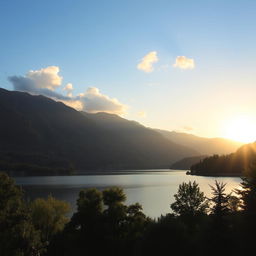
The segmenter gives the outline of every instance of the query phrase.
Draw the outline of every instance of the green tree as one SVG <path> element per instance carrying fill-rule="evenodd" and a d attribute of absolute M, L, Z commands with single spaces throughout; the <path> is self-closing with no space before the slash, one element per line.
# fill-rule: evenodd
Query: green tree
<path fill-rule="evenodd" d="M 181 184 L 179 186 L 177 194 L 174 195 L 175 201 L 175 202 L 170 205 L 170 206 L 173 211 L 175 215 L 184 216 L 194 216 L 204 214 L 206 214 L 209 207 L 209 205 L 208 201 L 203 192 L 201 192 L 198 184 L 194 181 L 193 184 L 190 180 L 188 184 L 184 182 Z"/>
<path fill-rule="evenodd" d="M 70 223 L 67 224 L 63 232 L 50 244 L 49 255 L 78 255 L 84 255 L 85 251 L 89 255 L 100 255 L 104 254 L 111 255 L 131 255 L 137 245 L 137 240 L 142 239 L 142 235 L 148 223 L 150 223 L 150 219 L 146 217 L 142 211 L 141 205 L 137 203 L 127 206 L 125 203 L 126 196 L 122 188 L 113 187 L 101 191 L 95 188 L 91 188 L 83 190 L 79 193 L 79 197 L 77 201 L 77 211 L 72 217 Z"/>
<path fill-rule="evenodd" d="M 126 201 L 126 196 L 122 188 L 117 187 L 114 187 L 106 189 L 103 192 L 103 200 L 104 204 L 107 208 L 105 209 L 104 214 L 108 219 L 112 226 L 113 228 L 116 224 L 118 226 L 120 223 L 126 216 L 127 207 L 124 205 L 125 199 Z"/>
<path fill-rule="evenodd" d="M 103 201 L 102 192 L 97 189 L 93 188 L 88 188 L 90 189 L 84 189 L 80 191 L 78 200 L 77 201 L 77 211 L 72 217 L 71 222 L 71 226 L 75 227 L 75 229 L 78 229 L 83 231 L 91 229 L 97 224 L 97 226 L 100 222 L 101 217 L 102 219 L 103 205 Z"/>
<path fill-rule="evenodd" d="M 23 193 L 20 187 L 16 186 L 13 180 L 8 175 L 4 173 L 0 173 L 0 255 L 9 256 L 26 256 L 39 255 L 41 249 L 41 243 L 38 232 L 35 230 L 31 220 L 31 218 L 29 210 L 23 199 Z"/>
<path fill-rule="evenodd" d="M 126 196 L 122 188 L 118 187 L 113 187 L 111 188 L 105 189 L 103 192 L 103 198 L 104 204 L 110 207 L 112 207 L 114 205 L 123 203 L 126 199 Z"/>
<path fill-rule="evenodd" d="M 34 225 L 36 229 L 40 231 L 43 242 L 49 242 L 52 237 L 59 232 L 62 231 L 65 225 L 69 220 L 67 217 L 67 213 L 71 210 L 70 206 L 67 202 L 56 199 L 49 195 L 47 199 L 39 198 L 35 199 L 30 205 L 32 220 Z"/>
<path fill-rule="evenodd" d="M 135 204 L 130 205 L 127 207 L 126 214 L 126 228 L 127 236 L 129 236 L 129 239 L 133 241 L 143 236 L 144 232 L 150 223 L 152 223 L 152 220 L 143 213 L 143 209 L 141 205 L 139 203 L 135 203 Z"/>

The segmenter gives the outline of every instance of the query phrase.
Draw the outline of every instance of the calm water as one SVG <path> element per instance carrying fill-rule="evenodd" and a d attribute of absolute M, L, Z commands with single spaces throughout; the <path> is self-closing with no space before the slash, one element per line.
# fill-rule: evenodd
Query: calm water
<path fill-rule="evenodd" d="M 26 193 L 26 195 L 30 200 L 39 197 L 46 197 L 50 194 L 59 199 L 68 201 L 71 204 L 74 212 L 76 205 L 76 201 L 79 191 L 83 188 L 95 187 L 101 189 L 112 186 L 119 186 L 123 188 L 127 196 L 127 204 L 138 202 L 142 204 L 145 214 L 153 218 L 159 217 L 162 214 L 170 213 L 170 205 L 174 200 L 173 196 L 177 191 L 178 187 L 182 182 L 195 181 L 199 184 L 202 191 L 204 191 L 207 196 L 210 196 L 211 188 L 210 190 L 209 184 L 213 185 L 215 180 L 221 181 L 227 184 L 226 191 L 230 192 L 234 189 L 239 187 L 240 178 L 230 177 L 223 177 L 219 178 L 213 177 L 203 177 L 186 175 L 185 171 L 155 170 L 154 172 L 152 169 L 150 173 L 138 171 L 138 172 L 134 171 L 126 174 L 92 175 L 66 176 L 51 176 L 29 177 L 15 177 L 16 183 L 22 186 Z"/>

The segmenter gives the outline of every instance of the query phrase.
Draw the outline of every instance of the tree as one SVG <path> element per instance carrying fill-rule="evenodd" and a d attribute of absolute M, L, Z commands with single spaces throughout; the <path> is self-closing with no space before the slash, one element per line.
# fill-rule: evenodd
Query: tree
<path fill-rule="evenodd" d="M 49 255 L 84 255 L 85 251 L 89 255 L 100 255 L 104 254 L 111 255 L 131 255 L 136 248 L 138 240 L 142 239 L 142 235 L 147 225 L 151 221 L 143 214 L 141 204 L 125 205 L 126 196 L 122 188 L 113 187 L 101 191 L 95 188 L 91 188 L 83 190 L 79 193 L 79 197 L 77 201 L 77 211 L 72 217 L 70 222 L 65 227 L 62 233 L 50 244 L 49 251 Z"/>
<path fill-rule="evenodd" d="M 99 224 L 101 217 L 102 219 L 103 205 L 103 201 L 102 192 L 97 189 L 93 188 L 88 188 L 90 189 L 84 189 L 80 191 L 78 200 L 77 201 L 77 211 L 72 217 L 71 222 L 70 224 L 76 229 L 78 229 L 82 231 L 87 231 L 94 228 L 94 226 Z"/>
<path fill-rule="evenodd" d="M 104 204 L 110 207 L 114 206 L 115 205 L 123 203 L 126 199 L 126 196 L 122 188 L 118 187 L 113 187 L 111 188 L 105 189 L 103 192 L 103 198 Z"/>
<path fill-rule="evenodd" d="M 237 194 L 239 195 L 241 200 L 241 204 L 240 206 L 242 210 L 246 213 L 250 215 L 256 215 L 256 165 L 251 165 L 244 173 L 245 175 L 246 176 L 242 177 L 241 188 L 236 190 Z"/>
<path fill-rule="evenodd" d="M 175 202 L 170 205 L 170 206 L 173 211 L 175 215 L 186 216 L 194 216 L 204 214 L 206 214 L 209 206 L 208 201 L 203 192 L 201 192 L 198 184 L 194 181 L 193 184 L 190 180 L 188 184 L 184 182 L 181 184 L 179 186 L 177 194 L 174 195 L 175 201 Z"/>
<path fill-rule="evenodd" d="M 230 196 L 228 203 L 228 207 L 232 213 L 237 212 L 239 211 L 240 201 L 240 200 L 237 196 L 231 195 Z"/>
<path fill-rule="evenodd" d="M 23 199 L 23 193 L 20 187 L 16 186 L 13 180 L 8 175 L 4 173 L 0 173 L 0 242 L 0 255 L 11 256 L 28 256 L 39 255 L 41 246 L 41 242 L 39 237 L 39 233 L 35 230 L 31 220 L 31 218 L 29 210 Z"/>
<path fill-rule="evenodd" d="M 227 195 L 225 192 L 225 188 L 226 184 L 215 180 L 215 186 L 210 186 L 212 190 L 213 197 L 210 199 L 212 203 L 213 201 L 213 206 L 211 210 L 211 213 L 220 218 L 221 218 L 229 212 L 230 212 L 230 210 L 229 206 L 230 206 L 229 202 L 231 198 L 231 193 Z"/>
<path fill-rule="evenodd" d="M 36 229 L 40 231 L 41 235 L 42 241 L 48 243 L 53 236 L 59 232 L 62 231 L 65 225 L 69 220 L 66 215 L 70 210 L 70 206 L 67 202 L 56 199 L 49 195 L 47 199 L 40 198 L 36 199 L 30 204 L 32 220 L 34 225 Z"/>
<path fill-rule="evenodd" d="M 116 187 L 111 187 L 113 188 L 105 189 L 103 192 L 103 199 L 104 205 L 108 207 L 105 209 L 104 214 L 108 219 L 109 222 L 111 223 L 112 227 L 118 226 L 122 220 L 126 217 L 126 212 L 127 208 L 124 204 L 125 200 L 126 200 L 126 196 L 122 188 Z"/>

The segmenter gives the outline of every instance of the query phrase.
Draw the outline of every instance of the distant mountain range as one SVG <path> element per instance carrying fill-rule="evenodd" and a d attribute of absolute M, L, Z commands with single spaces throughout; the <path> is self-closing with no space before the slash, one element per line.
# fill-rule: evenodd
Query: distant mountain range
<path fill-rule="evenodd" d="M 203 152 L 202 148 L 196 146 L 188 140 L 187 144 L 178 140 L 168 138 L 169 132 L 156 130 L 146 127 L 136 122 L 127 120 L 116 115 L 104 113 L 91 114 L 77 111 L 60 102 L 55 101 L 43 96 L 33 96 L 27 93 L 0 89 L 0 168 L 15 171 L 25 171 L 30 170 L 34 175 L 37 169 L 41 173 L 52 172 L 53 169 L 74 170 L 111 170 L 169 168 L 173 163 L 186 157 L 196 156 L 209 153 Z M 226 150 L 236 145 L 231 141 L 220 139 L 220 143 L 218 153 L 222 152 L 224 144 Z M 217 152 L 217 141 L 215 146 Z"/>
<path fill-rule="evenodd" d="M 3 165 L 7 165 L 7 168 L 16 168 L 19 170 L 26 164 L 39 165 L 44 167 L 59 168 L 71 168 L 83 170 L 134 169 L 159 168 L 167 168 L 175 161 L 184 157 L 198 155 L 197 151 L 181 145 L 176 144 L 166 139 L 156 131 L 147 128 L 133 121 L 129 121 L 118 116 L 104 113 L 90 114 L 83 112 L 79 112 L 61 103 L 42 96 L 33 96 L 27 93 L 5 90 L 0 88 L 0 117 L 1 121 L 0 130 L 0 159 Z M 6 164 L 10 162 L 16 164 L 14 167 Z"/>
<path fill-rule="evenodd" d="M 209 138 L 199 137 L 191 134 L 175 132 L 173 131 L 168 131 L 157 129 L 155 130 L 160 133 L 166 138 L 175 143 L 192 148 L 197 151 L 201 155 L 223 154 L 228 154 L 236 151 L 239 147 L 243 145 L 243 143 L 234 141 L 228 139 L 220 138 Z"/>

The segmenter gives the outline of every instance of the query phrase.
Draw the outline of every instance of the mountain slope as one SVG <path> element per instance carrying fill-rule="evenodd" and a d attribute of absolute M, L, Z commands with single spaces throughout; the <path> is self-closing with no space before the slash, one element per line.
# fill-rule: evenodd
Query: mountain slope
<path fill-rule="evenodd" d="M 209 157 L 204 159 L 199 163 L 192 165 L 190 169 L 190 173 L 194 175 L 220 176 L 240 176 L 245 174 L 244 172 L 250 167 L 256 163 L 256 143 L 251 143 L 242 146 L 234 153 L 229 154 L 220 156 L 216 155 Z"/>
<path fill-rule="evenodd" d="M 224 154 L 228 154 L 234 152 L 241 146 L 242 146 L 242 143 L 222 138 L 206 138 L 200 137 L 190 134 L 184 133 L 180 133 L 172 131 L 173 132 L 163 130 L 155 129 L 160 133 L 166 138 L 175 143 L 192 148 L 200 153 L 200 155 Z"/>
<path fill-rule="evenodd" d="M 168 140 L 156 131 L 147 128 L 135 122 L 127 120 L 117 116 L 104 113 L 92 114 L 77 111 L 59 102 L 56 102 L 43 96 L 33 96 L 27 93 L 11 91 L 0 89 L 0 117 L 2 121 L 0 127 L 0 160 L 6 162 L 13 162 L 35 164 L 48 167 L 62 167 L 73 166 L 77 169 L 88 170 L 102 169 L 167 168 L 174 162 L 185 157 L 199 155 L 196 151 L 187 147 L 178 145 Z"/>
<path fill-rule="evenodd" d="M 190 157 L 184 158 L 172 164 L 170 168 L 172 169 L 181 170 L 189 170 L 191 167 L 193 165 L 200 162 L 202 160 L 208 156 L 205 155 L 200 156 Z"/>

